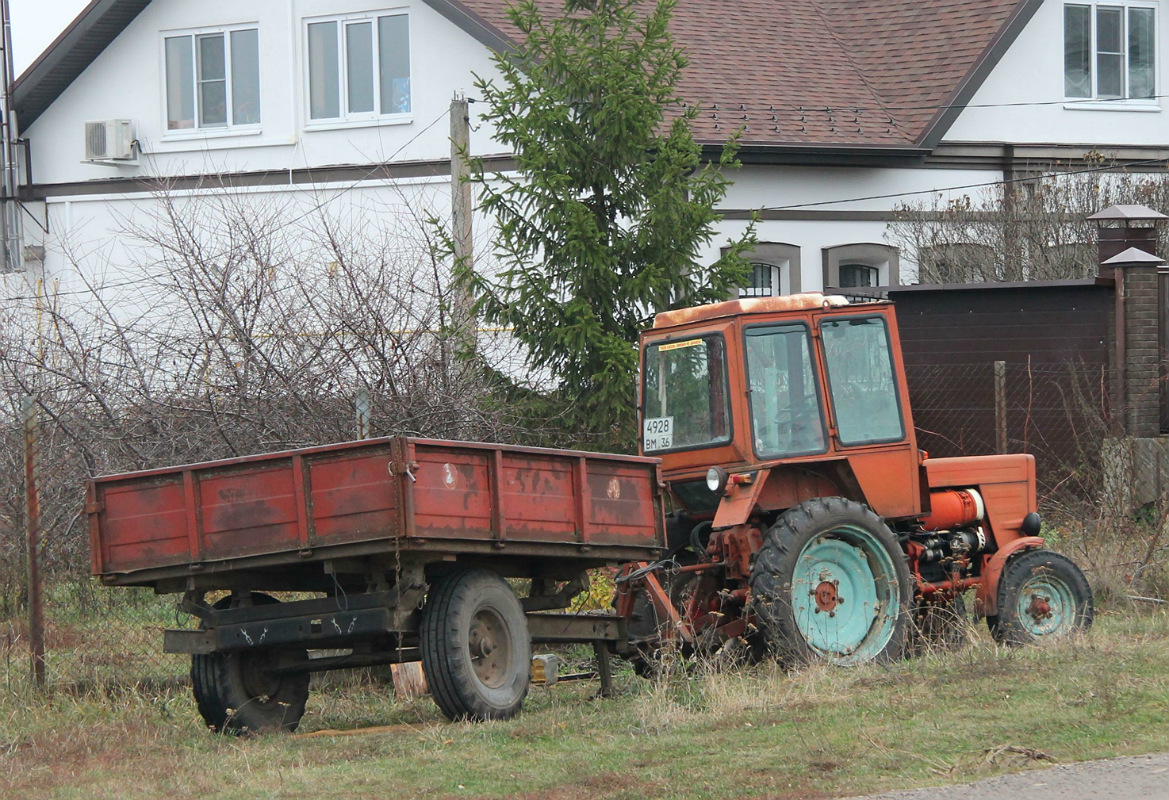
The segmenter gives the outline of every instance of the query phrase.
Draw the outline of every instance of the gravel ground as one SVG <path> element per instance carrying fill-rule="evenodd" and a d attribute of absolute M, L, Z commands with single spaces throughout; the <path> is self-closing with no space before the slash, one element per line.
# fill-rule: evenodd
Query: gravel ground
<path fill-rule="evenodd" d="M 986 800 L 998 800 L 1016 796 L 1036 800 L 1169 800 L 1169 753 L 1144 756 L 1119 758 L 1054 766 L 1046 769 L 1034 769 L 963 785 L 886 793 L 851 800 Z"/>

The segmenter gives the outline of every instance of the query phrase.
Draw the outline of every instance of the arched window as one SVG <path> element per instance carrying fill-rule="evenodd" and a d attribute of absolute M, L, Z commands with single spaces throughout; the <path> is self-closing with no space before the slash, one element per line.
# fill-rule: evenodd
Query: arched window
<path fill-rule="evenodd" d="M 899 253 L 896 247 L 875 243 L 855 243 L 824 248 L 822 252 L 823 264 L 823 281 L 825 289 L 899 285 Z"/>
<path fill-rule="evenodd" d="M 750 284 L 740 287 L 737 296 L 741 298 L 766 297 L 797 293 L 801 291 L 800 267 L 800 249 L 793 244 L 762 242 L 757 244 L 753 250 L 745 254 L 744 258 L 752 263 L 753 267 Z"/>
<path fill-rule="evenodd" d="M 789 289 L 785 284 L 789 283 L 787 264 L 777 265 L 760 262 L 754 262 L 750 285 L 739 287 L 738 295 L 740 298 L 777 296 L 790 293 Z"/>

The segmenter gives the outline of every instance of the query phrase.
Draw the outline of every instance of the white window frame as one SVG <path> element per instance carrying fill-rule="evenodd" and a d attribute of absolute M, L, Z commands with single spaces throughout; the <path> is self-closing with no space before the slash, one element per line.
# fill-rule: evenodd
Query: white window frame
<path fill-rule="evenodd" d="M 305 18 L 301 27 L 303 42 L 303 94 L 305 130 L 409 123 L 413 120 L 414 38 L 410 11 L 403 8 Z M 406 17 L 409 73 L 407 77 L 410 82 L 410 111 L 380 114 L 381 101 L 379 19 L 398 16 Z M 310 26 L 322 23 L 337 23 L 338 84 L 340 117 L 312 118 L 310 38 Z M 372 47 L 374 64 L 373 85 L 373 112 L 352 112 L 348 111 L 349 95 L 349 79 L 347 65 L 347 26 L 363 23 L 371 23 L 373 36 Z"/>
<path fill-rule="evenodd" d="M 1061 21 L 1062 41 L 1066 49 L 1067 30 L 1066 13 L 1068 7 L 1083 7 L 1089 9 L 1090 34 L 1089 39 L 1090 97 L 1070 97 L 1066 92 L 1067 66 L 1065 54 L 1061 73 L 1064 79 L 1065 90 L 1065 109 L 1159 111 L 1161 57 L 1160 52 L 1160 14 L 1159 3 L 1154 0 L 1077 0 L 1063 3 Z M 1122 30 L 1120 35 L 1123 47 L 1121 72 L 1124 96 L 1119 98 L 1100 98 L 1099 93 L 1099 79 L 1097 29 L 1098 12 L 1099 8 L 1115 8 L 1121 11 Z M 1153 97 L 1130 97 L 1129 74 L 1131 53 L 1128 44 L 1129 10 L 1134 8 L 1149 9 L 1153 12 Z"/>
<path fill-rule="evenodd" d="M 188 29 L 167 30 L 160 33 L 161 119 L 162 141 L 171 141 L 252 135 L 262 133 L 263 113 L 262 93 L 263 81 L 263 63 L 259 21 L 251 21 L 236 24 Z M 200 36 L 221 35 L 224 40 L 224 71 L 227 123 L 222 125 L 199 126 L 199 104 L 198 91 L 199 83 L 197 43 Z M 231 33 L 241 31 L 255 31 L 257 40 L 257 90 L 260 100 L 260 121 L 255 123 L 235 124 L 232 118 L 234 112 L 232 74 Z M 189 36 L 191 42 L 192 52 L 193 82 L 189 88 L 194 111 L 193 128 L 170 128 L 169 91 L 167 52 L 167 40 Z"/>

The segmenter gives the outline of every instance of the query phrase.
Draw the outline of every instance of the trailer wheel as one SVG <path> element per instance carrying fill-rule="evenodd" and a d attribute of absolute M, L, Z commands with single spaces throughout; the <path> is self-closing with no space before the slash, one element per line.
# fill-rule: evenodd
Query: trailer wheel
<path fill-rule="evenodd" d="M 518 714 L 528 690 L 531 668 L 531 643 L 526 618 L 518 599 L 503 578 L 487 570 L 473 569 L 447 575 L 430 590 L 424 610 L 420 630 L 420 647 L 423 666 L 435 701 L 443 713 L 452 720 L 508 719 Z"/>
<path fill-rule="evenodd" d="M 998 616 L 987 618 L 992 635 L 997 641 L 1011 645 L 1035 644 L 1089 629 L 1093 621 L 1094 612 L 1091 588 L 1082 572 L 1072 560 L 1054 551 L 1035 549 L 1010 557 L 1003 570 L 998 589 Z"/>
<path fill-rule="evenodd" d="M 786 511 L 768 532 L 753 565 L 750 580 L 753 612 L 770 648 L 785 664 L 821 661 L 839 665 L 896 661 L 904 655 L 912 619 L 912 586 L 906 560 L 894 536 L 880 518 L 866 506 L 842 497 L 810 499 Z"/>
<path fill-rule="evenodd" d="M 251 732 L 294 731 L 304 713 L 309 691 L 310 674 L 276 675 L 272 672 L 279 654 L 273 649 L 192 655 L 191 671 L 193 691 L 200 714 L 212 730 L 240 734 Z M 254 605 L 269 605 L 280 602 L 269 595 L 253 592 L 250 599 Z M 235 595 L 223 598 L 213 606 L 218 609 L 227 608 L 237 601 Z M 307 651 L 285 651 L 307 659 Z"/>

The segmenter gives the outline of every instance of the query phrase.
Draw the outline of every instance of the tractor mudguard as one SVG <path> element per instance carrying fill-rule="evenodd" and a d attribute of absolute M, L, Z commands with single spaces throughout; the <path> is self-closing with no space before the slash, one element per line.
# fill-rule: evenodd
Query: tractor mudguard
<path fill-rule="evenodd" d="M 1017 552 L 1042 547 L 1046 541 L 1042 537 L 1031 536 L 1018 538 L 1007 543 L 992 556 L 983 569 L 981 582 L 976 591 L 974 606 L 975 619 L 986 617 L 996 617 L 998 613 L 997 599 L 998 595 L 998 587 L 1002 571 L 1008 559 Z"/>
<path fill-rule="evenodd" d="M 752 474 L 751 483 L 728 483 L 712 524 L 714 529 L 721 529 L 745 524 L 750 517 L 763 491 L 770 473 L 770 469 L 760 469 Z"/>

